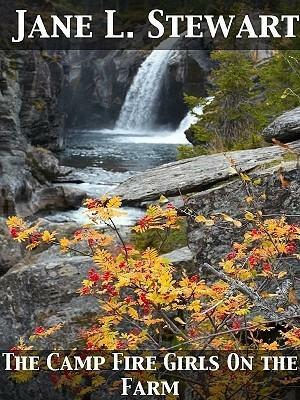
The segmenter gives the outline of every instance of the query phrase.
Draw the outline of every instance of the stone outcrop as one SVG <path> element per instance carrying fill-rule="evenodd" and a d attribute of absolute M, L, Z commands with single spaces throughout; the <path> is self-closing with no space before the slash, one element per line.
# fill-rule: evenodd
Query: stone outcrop
<path fill-rule="evenodd" d="M 61 172 L 58 159 L 48 150 L 40 147 L 38 148 L 34 147 L 30 147 L 27 153 L 27 164 L 29 164 L 31 170 L 34 177 L 41 183 L 52 182 L 60 176 Z"/>
<path fill-rule="evenodd" d="M 181 273 L 183 269 L 187 271 L 187 273 L 189 273 L 194 270 L 195 267 L 194 262 L 194 256 L 192 252 L 189 247 L 182 247 L 184 248 L 177 249 L 171 252 L 164 255 L 164 257 L 165 257 L 170 260 L 176 271 L 178 270 L 179 273 Z"/>
<path fill-rule="evenodd" d="M 31 334 L 36 326 L 52 326 L 60 322 L 64 322 L 64 328 L 56 336 L 54 340 L 67 348 L 70 343 L 78 334 L 81 328 L 86 325 L 91 317 L 97 310 L 97 301 L 92 298 L 80 297 L 77 291 L 90 266 L 90 259 L 83 257 L 58 257 L 58 249 L 51 249 L 30 260 L 25 259 L 24 263 L 17 265 L 0 279 L 2 291 L 0 302 L 0 317 L 1 331 L 0 348 L 9 348 L 14 345 L 20 336 L 27 333 Z"/>
<path fill-rule="evenodd" d="M 171 163 L 146 171 L 131 178 L 123 183 L 116 189 L 116 193 L 122 197 L 125 203 L 137 204 L 143 201 L 156 200 L 162 194 L 169 196 L 175 196 L 181 193 L 185 194 L 202 191 L 216 184 L 234 177 L 235 173 L 231 168 L 227 157 L 233 158 L 242 171 L 250 171 L 255 168 L 277 161 L 280 161 L 285 153 L 285 150 L 277 146 L 263 148 L 231 152 L 227 153 L 226 157 L 222 154 L 203 156 Z M 300 151 L 300 140 L 290 145 L 297 151 Z"/>
<path fill-rule="evenodd" d="M 170 58 L 167 71 L 164 80 L 162 90 L 164 95 L 161 100 L 159 117 L 158 122 L 163 125 L 168 125 L 172 120 L 174 127 L 178 126 L 188 111 L 188 108 L 184 102 L 184 95 L 187 94 L 191 96 L 202 97 L 206 97 L 209 84 L 209 75 L 214 65 L 210 57 L 209 52 L 202 50 L 175 51 L 173 56 Z"/>
<path fill-rule="evenodd" d="M 300 139 L 300 107 L 294 109 L 283 114 L 277 118 L 266 128 L 264 130 L 262 134 L 266 141 L 271 142 L 273 138 L 285 143 L 293 141 Z"/>
<path fill-rule="evenodd" d="M 30 209 L 33 194 L 46 183 L 50 183 L 59 173 L 57 162 L 49 152 L 39 149 L 32 148 L 31 144 L 46 146 L 51 149 L 58 149 L 63 145 L 64 114 L 59 106 L 61 89 L 68 82 L 64 71 L 65 61 L 58 55 L 42 53 L 38 51 L 0 51 L 0 215 L 6 215 L 16 213 L 19 202 L 26 203 Z"/>
<path fill-rule="evenodd" d="M 35 189 L 29 201 L 23 201 L 20 199 L 16 206 L 16 214 L 26 217 L 36 214 L 41 211 L 49 211 L 70 210 L 79 208 L 85 198 L 87 197 L 86 192 L 79 189 L 71 185 L 62 185 L 59 184 L 55 185 L 45 185 Z"/>

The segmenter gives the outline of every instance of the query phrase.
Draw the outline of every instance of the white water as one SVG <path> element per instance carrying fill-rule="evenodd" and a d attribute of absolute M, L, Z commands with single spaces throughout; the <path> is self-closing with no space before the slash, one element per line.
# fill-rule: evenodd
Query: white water
<path fill-rule="evenodd" d="M 120 131 L 115 130 L 115 133 L 120 133 L 127 135 L 123 138 L 119 136 L 117 140 L 122 142 L 145 143 L 151 143 L 174 144 L 190 144 L 187 140 L 184 132 L 197 122 L 198 116 L 202 114 L 203 110 L 203 106 L 198 106 L 194 108 L 193 112 L 189 112 L 186 116 L 181 122 L 178 128 L 174 131 L 166 130 L 168 129 L 162 130 L 150 131 L 138 133 L 125 131 L 120 132 Z"/>
<path fill-rule="evenodd" d="M 176 50 L 165 50 L 165 48 L 172 48 L 173 39 L 166 39 L 157 49 L 153 50 L 140 67 L 127 94 L 126 98 L 121 110 L 119 118 L 113 130 L 101 130 L 102 133 L 117 135 L 115 140 L 123 142 L 142 143 L 189 144 L 184 133 L 192 125 L 197 122 L 197 117 L 195 114 L 201 115 L 203 111 L 203 106 L 196 107 L 193 111 L 188 113 L 175 131 L 165 128 L 158 129 L 155 125 L 156 117 L 159 111 L 159 99 L 163 97 L 161 92 L 163 80 L 169 61 L 172 56 L 176 54 Z"/>
<path fill-rule="evenodd" d="M 119 118 L 116 124 L 116 129 L 135 131 L 145 131 L 153 129 L 155 122 L 155 118 L 158 111 L 159 101 L 163 78 L 164 77 L 170 56 L 174 53 L 174 50 L 164 50 L 156 49 L 148 56 L 139 69 L 127 94 L 125 101 L 121 110 Z"/>
<path fill-rule="evenodd" d="M 192 125 L 196 123 L 199 115 L 203 113 L 203 106 L 198 106 L 193 109 L 192 113 L 191 110 L 181 122 L 178 128 L 172 131 L 168 129 L 145 130 L 143 131 L 131 129 L 126 129 L 116 128 L 112 130 L 110 129 L 104 129 L 100 131 L 94 131 L 109 135 L 116 135 L 116 139 L 112 139 L 123 143 L 129 142 L 130 143 L 147 143 L 178 144 L 190 144 L 187 140 L 185 135 L 185 131 L 189 129 Z"/>

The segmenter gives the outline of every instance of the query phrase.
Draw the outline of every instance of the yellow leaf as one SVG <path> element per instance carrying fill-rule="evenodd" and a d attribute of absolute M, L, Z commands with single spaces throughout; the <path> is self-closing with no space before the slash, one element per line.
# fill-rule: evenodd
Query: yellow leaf
<path fill-rule="evenodd" d="M 264 343 L 261 345 L 261 349 L 266 350 L 272 351 L 280 349 L 279 348 L 279 346 L 277 342 L 275 341 L 270 344 Z"/>
<path fill-rule="evenodd" d="M 251 180 L 251 178 L 247 175 L 243 173 L 240 174 L 240 175 L 243 181 L 248 182 L 252 181 Z"/>
<path fill-rule="evenodd" d="M 266 322 L 266 321 L 264 317 L 260 315 L 256 315 L 258 316 L 254 316 L 252 320 L 252 321 L 255 325 L 259 325 L 267 323 Z"/>
<path fill-rule="evenodd" d="M 224 262 L 223 261 L 222 265 L 224 272 L 228 273 L 230 274 L 235 272 L 235 270 L 233 266 L 234 263 L 233 260 L 228 260 Z"/>
<path fill-rule="evenodd" d="M 27 230 L 20 232 L 16 238 L 14 239 L 17 240 L 18 242 L 22 242 L 27 240 L 29 236 L 29 231 Z"/>
<path fill-rule="evenodd" d="M 186 321 L 185 323 L 181 318 L 177 317 L 173 319 L 175 320 L 174 321 L 178 322 L 180 325 L 186 325 Z"/>
<path fill-rule="evenodd" d="M 250 310 L 246 308 L 245 308 L 235 311 L 235 314 L 239 316 L 244 316 L 249 314 L 250 312 Z"/>
<path fill-rule="evenodd" d="M 97 376 L 96 378 L 93 378 L 92 382 L 92 386 L 96 387 L 100 386 L 106 382 L 106 379 L 105 378 L 101 376 Z"/>
<path fill-rule="evenodd" d="M 286 276 L 287 274 L 287 272 L 286 271 L 282 271 L 278 274 L 278 278 L 280 279 Z"/>
<path fill-rule="evenodd" d="M 195 221 L 200 223 L 204 223 L 208 220 L 202 215 L 198 215 L 197 217 L 196 215 Z"/>
<path fill-rule="evenodd" d="M 234 222 L 234 219 L 228 215 L 226 214 L 221 214 L 224 220 L 224 221 L 229 222 Z"/>
<path fill-rule="evenodd" d="M 33 371 L 17 371 L 12 374 L 12 379 L 17 383 L 25 383 L 32 379 L 34 374 Z"/>
<path fill-rule="evenodd" d="M 165 400 L 176 400 L 179 398 L 177 396 L 170 394 L 168 394 L 165 398 Z"/>
<path fill-rule="evenodd" d="M 245 219 L 249 221 L 253 221 L 255 218 L 254 214 L 253 214 L 250 212 L 246 212 L 245 217 Z"/>
<path fill-rule="evenodd" d="M 128 315 L 134 320 L 138 320 L 139 318 L 139 316 L 137 310 L 132 307 L 129 307 L 128 310 Z"/>
<path fill-rule="evenodd" d="M 108 200 L 107 207 L 114 208 L 120 208 L 122 204 L 122 201 L 120 197 L 116 196 Z"/>
<path fill-rule="evenodd" d="M 83 279 L 82 284 L 84 287 L 89 287 L 93 286 L 93 282 L 89 280 L 84 280 Z"/>
<path fill-rule="evenodd" d="M 253 185 L 257 186 L 261 185 L 262 181 L 262 179 L 260 178 L 258 178 L 253 181 Z"/>
<path fill-rule="evenodd" d="M 24 223 L 23 219 L 16 216 L 11 216 L 7 219 L 6 223 L 8 227 L 21 227 L 25 224 Z"/>
<path fill-rule="evenodd" d="M 164 204 L 169 202 L 169 201 L 165 196 L 161 195 L 159 199 L 159 203 Z"/>
<path fill-rule="evenodd" d="M 236 227 L 241 228 L 242 226 L 242 225 L 241 221 L 237 220 L 234 220 L 233 223 Z"/>
<path fill-rule="evenodd" d="M 206 218 L 202 215 L 198 215 L 197 217 L 196 215 L 195 221 L 199 223 L 203 223 L 207 226 L 211 226 L 214 225 L 214 220 L 212 219 L 208 219 Z"/>
<path fill-rule="evenodd" d="M 194 300 L 191 304 L 187 306 L 187 310 L 196 312 L 200 312 L 201 308 L 201 302 L 198 300 Z"/>
<path fill-rule="evenodd" d="M 70 240 L 64 237 L 64 239 L 63 237 L 60 241 L 60 246 L 62 251 L 65 251 L 67 248 L 68 250 L 68 248 L 70 244 Z"/>
<path fill-rule="evenodd" d="M 247 196 L 245 199 L 248 204 L 252 203 L 254 199 L 253 198 L 252 196 Z"/>
<path fill-rule="evenodd" d="M 236 169 L 231 166 L 230 166 L 228 170 L 229 175 L 236 174 Z"/>
<path fill-rule="evenodd" d="M 42 241 L 48 243 L 52 242 L 56 240 L 55 236 L 56 234 L 56 232 L 49 233 L 51 232 L 47 231 L 44 231 L 42 235 Z"/>
<path fill-rule="evenodd" d="M 251 273 L 249 270 L 243 269 L 239 271 L 239 279 L 242 280 L 247 280 L 253 277 L 252 271 Z"/>

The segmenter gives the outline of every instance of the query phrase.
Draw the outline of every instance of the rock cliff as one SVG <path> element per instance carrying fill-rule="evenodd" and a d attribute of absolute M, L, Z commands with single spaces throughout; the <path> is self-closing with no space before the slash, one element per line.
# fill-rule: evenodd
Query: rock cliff
<path fill-rule="evenodd" d="M 17 212 L 19 202 L 26 203 L 31 208 L 31 201 L 34 194 L 43 184 L 51 182 L 59 173 L 58 163 L 49 151 L 42 151 L 31 146 L 42 146 L 56 151 L 64 145 L 64 122 L 65 114 L 60 105 L 62 91 L 68 80 L 64 71 L 65 60 L 62 55 L 54 54 L 45 54 L 38 51 L 28 51 L 8 52 L 0 51 L 0 177 L 0 212 L 2 216 Z"/>

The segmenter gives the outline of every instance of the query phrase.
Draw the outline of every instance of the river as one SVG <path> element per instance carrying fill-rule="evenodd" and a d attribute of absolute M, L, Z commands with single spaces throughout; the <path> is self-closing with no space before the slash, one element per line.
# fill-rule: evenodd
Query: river
<path fill-rule="evenodd" d="M 72 168 L 73 172 L 64 179 L 68 182 L 63 184 L 85 191 L 89 197 L 97 197 L 110 192 L 119 184 L 134 175 L 145 170 L 176 160 L 178 144 L 172 142 L 181 142 L 175 137 L 179 133 L 163 131 L 154 133 L 152 132 L 140 134 L 130 132 L 106 131 L 78 131 L 69 131 L 65 150 L 59 154 L 61 165 Z M 88 222 L 81 207 L 79 210 L 73 210 L 52 213 L 45 218 L 53 222 L 74 222 L 83 223 Z M 126 207 L 127 217 L 117 219 L 118 225 L 123 226 L 130 226 L 144 213 L 142 209 Z M 181 141 L 185 141 L 184 134 Z"/>

